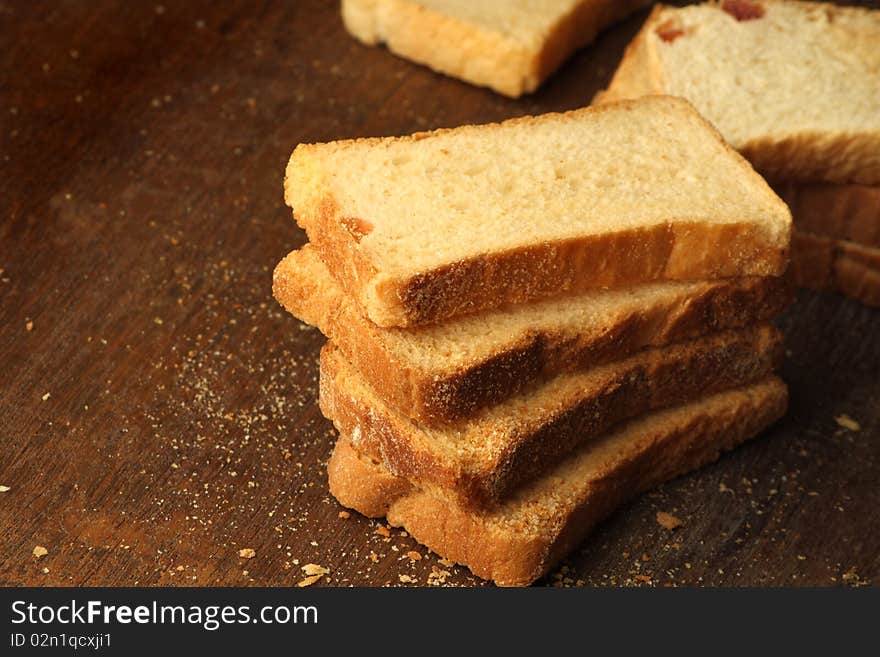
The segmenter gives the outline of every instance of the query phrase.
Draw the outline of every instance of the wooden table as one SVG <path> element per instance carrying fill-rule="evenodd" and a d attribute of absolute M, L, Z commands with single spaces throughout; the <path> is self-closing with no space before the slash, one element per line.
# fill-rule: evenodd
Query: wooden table
<path fill-rule="evenodd" d="M 601 36 L 596 45 L 581 52 L 533 96 L 515 102 L 438 75 L 346 37 L 334 2 L 76 2 L 20 2 L 0 4 L 0 114 L 2 118 L 0 190 L 4 210 L 0 230 L 0 486 L 0 583 L 13 585 L 292 585 L 304 578 L 301 566 L 311 562 L 331 569 L 319 585 L 425 584 L 434 566 L 448 585 L 482 584 L 461 567 L 448 567 L 402 532 L 341 511 L 326 489 L 325 465 L 336 433 L 316 407 L 317 354 L 324 338 L 284 313 L 271 297 L 271 271 L 278 260 L 305 240 L 281 199 L 284 163 L 296 143 L 366 135 L 386 135 L 583 106 L 606 81 L 645 13 Z M 600 585 L 820 585 L 877 583 L 880 568 L 880 314 L 833 295 L 803 293 L 782 323 L 789 335 L 784 374 L 792 390 L 791 412 L 775 429 L 716 464 L 643 496 L 613 517 L 548 582 Z M 685 521 L 677 531 L 664 530 L 655 520 L 656 511 L 668 511 Z"/>

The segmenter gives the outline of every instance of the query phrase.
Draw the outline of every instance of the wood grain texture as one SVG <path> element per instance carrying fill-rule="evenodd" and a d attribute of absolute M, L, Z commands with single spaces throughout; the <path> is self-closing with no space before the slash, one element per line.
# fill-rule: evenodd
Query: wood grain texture
<path fill-rule="evenodd" d="M 645 12 L 607 33 L 564 66 L 537 94 L 515 102 L 435 74 L 345 36 L 335 2 L 120 2 L 0 2 L 0 194 L 4 209 L 0 225 L 0 486 L 0 583 L 7 585 L 292 585 L 303 579 L 302 565 L 317 562 L 331 571 L 318 585 L 426 584 L 433 567 L 447 572 L 446 584 L 481 585 L 462 568 L 445 566 L 400 532 L 376 533 L 379 524 L 342 511 L 327 492 L 325 467 L 335 434 L 315 405 L 319 334 L 286 315 L 271 297 L 271 268 L 304 240 L 281 201 L 281 175 L 295 143 L 367 135 L 387 135 L 583 106 L 606 82 Z M 822 585 L 877 583 L 880 561 L 880 313 L 834 295 L 803 292 L 782 323 L 789 336 L 784 376 L 791 385 L 792 411 L 774 430 L 710 467 L 648 493 L 613 517 L 547 583 L 625 584 Z M 663 529 L 654 518 L 662 510 L 685 521 L 678 530 Z M 252 559 L 238 557 L 244 547 L 256 551 Z"/>

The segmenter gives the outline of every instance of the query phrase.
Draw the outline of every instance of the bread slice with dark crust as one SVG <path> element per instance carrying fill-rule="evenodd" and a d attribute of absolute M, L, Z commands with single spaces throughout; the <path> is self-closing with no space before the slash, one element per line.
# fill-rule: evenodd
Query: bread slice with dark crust
<path fill-rule="evenodd" d="M 787 404 L 787 389 L 780 379 L 772 376 L 762 382 L 647 415 L 626 424 L 583 447 L 541 477 L 524 486 L 504 502 L 482 510 L 469 509 L 389 473 L 380 460 L 353 446 L 348 434 L 341 435 L 328 465 L 330 491 L 342 505 L 372 517 L 385 516 L 391 525 L 404 527 L 414 538 L 438 554 L 469 567 L 474 574 L 504 586 L 526 586 L 542 576 L 583 540 L 594 526 L 627 499 L 662 482 L 716 460 L 720 454 L 757 435 L 784 414 Z"/>
<path fill-rule="evenodd" d="M 746 384 L 771 374 L 781 359 L 781 337 L 779 331 L 770 326 L 734 331 L 660 348 L 646 349 L 626 359 L 584 372 L 562 375 L 488 409 L 469 421 L 443 428 L 428 428 L 393 410 L 384 401 L 382 392 L 373 390 L 331 342 L 321 353 L 320 409 L 362 451 L 381 459 L 385 467 L 391 472 L 451 498 L 464 505 L 485 505 L 498 501 L 522 483 L 537 476 L 575 449 L 621 422 L 650 411 L 691 400 L 702 395 Z"/>
<path fill-rule="evenodd" d="M 659 346 L 727 329 L 738 328 L 772 320 L 791 299 L 791 287 L 780 278 L 772 277 L 695 282 L 665 282 L 618 290 L 588 292 L 449 320 L 442 324 L 406 329 L 380 328 L 364 317 L 330 274 L 310 244 L 282 259 L 273 275 L 273 292 L 281 304 L 298 318 L 321 329 L 374 390 L 380 390 L 387 404 L 412 419 L 434 426 L 467 418 L 486 406 L 503 401 L 534 382 L 625 358 L 642 347 Z"/>
<path fill-rule="evenodd" d="M 693 280 L 782 274 L 787 265 L 790 225 L 789 209 L 752 169 L 684 99 L 653 97 L 617 104 L 400 137 L 299 145 L 290 158 L 285 176 L 285 199 L 330 271 L 370 320 L 381 326 L 410 326 L 438 322 L 454 316 L 575 292 L 664 280 Z"/>
<path fill-rule="evenodd" d="M 797 230 L 793 236 L 791 274 L 793 280 L 799 285 L 819 290 L 833 290 L 871 307 L 880 307 L 880 249 L 866 247 L 844 240 L 837 240 Z"/>

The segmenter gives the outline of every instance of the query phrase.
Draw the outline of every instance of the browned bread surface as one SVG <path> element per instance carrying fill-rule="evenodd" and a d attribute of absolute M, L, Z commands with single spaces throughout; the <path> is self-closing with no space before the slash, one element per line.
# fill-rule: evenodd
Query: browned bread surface
<path fill-rule="evenodd" d="M 843 240 L 837 240 L 800 231 L 796 231 L 793 236 L 791 273 L 794 281 L 799 285 L 821 290 L 835 290 L 868 306 L 880 307 L 880 249 L 866 247 Z"/>
<path fill-rule="evenodd" d="M 482 408 L 500 402 L 539 380 L 625 358 L 645 346 L 659 346 L 719 331 L 770 321 L 790 301 L 790 288 L 782 279 L 773 277 L 694 282 L 666 282 L 625 289 L 583 293 L 452 319 L 444 323 L 408 329 L 380 328 L 361 315 L 356 306 L 333 279 L 310 244 L 288 255 L 274 270 L 273 291 L 280 303 L 298 318 L 319 328 L 340 350 L 363 378 L 392 408 L 427 425 L 448 423 L 470 416 Z"/>
<path fill-rule="evenodd" d="M 627 499 L 662 482 L 716 460 L 720 454 L 753 437 L 784 414 L 787 403 L 787 388 L 777 377 L 771 377 L 762 382 L 652 414 L 630 422 L 598 440 L 583 447 L 546 474 L 523 487 L 505 501 L 482 511 L 468 508 L 435 495 L 389 473 L 379 461 L 359 452 L 344 433 L 339 439 L 328 466 L 330 491 L 344 505 L 372 517 L 386 516 L 389 524 L 404 527 L 414 538 L 438 554 L 469 567 L 476 575 L 505 586 L 526 586 L 543 575 L 581 541 L 597 523 Z"/>
<path fill-rule="evenodd" d="M 742 385 L 770 375 L 781 359 L 781 336 L 773 326 L 727 332 L 671 346 L 646 349 L 626 359 L 584 372 L 562 375 L 483 411 L 471 420 L 443 428 L 428 428 L 393 410 L 385 402 L 380 391 L 372 390 L 332 342 L 321 353 L 320 408 L 342 433 L 350 437 L 360 451 L 380 460 L 388 470 L 465 505 L 484 505 L 501 499 L 516 487 L 546 470 L 580 445 L 604 433 L 618 423 L 659 408 L 689 401 L 702 395 Z"/>
<path fill-rule="evenodd" d="M 864 247 L 880 248 L 880 186 L 872 186 L 852 184 L 812 183 L 789 182 L 772 185 L 779 195 L 790 206 L 796 230 L 818 236 L 848 241 Z"/>

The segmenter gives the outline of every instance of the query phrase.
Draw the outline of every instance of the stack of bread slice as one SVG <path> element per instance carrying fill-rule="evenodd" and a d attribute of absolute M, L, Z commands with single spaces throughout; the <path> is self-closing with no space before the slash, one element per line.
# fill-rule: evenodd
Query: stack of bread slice
<path fill-rule="evenodd" d="M 526 585 L 543 575 L 620 502 L 642 490 L 715 459 L 721 452 L 757 434 L 785 412 L 788 391 L 774 373 L 781 355 L 781 335 L 770 323 L 790 299 L 785 281 L 791 217 L 785 204 L 684 100 L 657 98 L 402 137 L 298 146 L 288 166 L 284 193 L 311 242 L 288 256 L 274 270 L 274 295 L 286 309 L 330 338 L 321 355 L 320 406 L 340 432 L 329 466 L 330 490 L 342 504 L 370 516 L 383 516 L 441 555 L 503 585 Z"/>
<path fill-rule="evenodd" d="M 601 102 L 661 93 L 687 98 L 770 182 L 791 207 L 796 231 L 793 238 L 792 269 L 795 280 L 806 287 L 835 289 L 868 305 L 880 306 L 880 11 L 818 3 L 777 0 L 727 0 L 679 8 L 657 6 L 628 49 L 608 89 L 597 98 Z"/>

